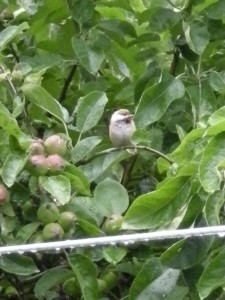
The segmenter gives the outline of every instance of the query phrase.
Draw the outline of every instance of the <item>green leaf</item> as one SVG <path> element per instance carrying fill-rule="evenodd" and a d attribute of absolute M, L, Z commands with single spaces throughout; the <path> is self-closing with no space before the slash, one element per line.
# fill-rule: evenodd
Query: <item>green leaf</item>
<path fill-rule="evenodd" d="M 72 45 L 77 58 L 80 64 L 89 72 L 93 74 L 97 73 L 104 59 L 104 53 L 101 49 L 97 49 L 88 45 L 85 40 L 76 38 L 77 37 L 73 37 L 72 40 Z"/>
<path fill-rule="evenodd" d="M 206 16 L 213 19 L 224 19 L 225 15 L 225 4 L 223 0 L 219 0 L 214 3 L 212 3 L 207 9 L 203 12 L 208 15 Z"/>
<path fill-rule="evenodd" d="M 22 134 L 20 129 L 16 120 L 10 113 L 6 107 L 1 103 L 0 104 L 0 127 L 10 135 L 12 135 L 16 137 L 18 137 Z"/>
<path fill-rule="evenodd" d="M 170 225 L 174 222 L 176 217 L 183 213 L 186 209 L 189 201 L 188 200 L 190 189 L 190 182 L 189 177 L 181 177 L 183 176 L 173 178 L 167 181 L 154 191 L 147 194 L 142 195 L 136 198 L 132 203 L 125 215 L 122 227 L 124 229 L 151 229 L 164 228 Z"/>
<path fill-rule="evenodd" d="M 137 298 L 133 298 L 131 299 L 143 300 L 147 299 L 150 294 L 153 300 L 154 299 L 159 300 L 164 299 L 175 299 L 169 296 L 173 295 L 174 289 L 175 288 L 180 275 L 180 271 L 179 270 L 171 269 L 166 269 L 161 275 L 152 282 L 139 294 Z"/>
<path fill-rule="evenodd" d="M 177 162 L 181 162 L 187 163 L 194 159 L 196 157 L 204 150 L 207 139 L 203 138 L 204 132 L 205 134 L 205 129 L 199 128 L 193 130 L 184 137 L 181 143 L 170 156 L 173 159 Z"/>
<path fill-rule="evenodd" d="M 152 8 L 145 10 L 140 14 L 138 18 L 140 23 L 146 22 L 147 21 L 149 22 L 149 26 L 151 29 L 151 31 L 158 32 L 162 32 L 168 29 L 173 27 L 176 23 L 178 23 L 181 18 L 181 16 L 180 12 L 176 12 L 171 9 L 170 9 L 159 7 L 155 8 Z"/>
<path fill-rule="evenodd" d="M 225 200 L 225 198 L 224 191 L 217 191 L 215 192 L 207 198 L 207 201 L 205 207 L 205 216 L 207 223 L 211 226 L 221 225 L 220 218 L 221 210 L 223 207 Z"/>
<path fill-rule="evenodd" d="M 190 49 L 194 51 L 196 54 L 201 55 L 204 51 L 209 42 L 209 34 L 207 28 L 202 22 L 195 20 L 190 23 L 188 23 L 184 22 L 183 25 L 185 37 L 188 45 L 189 45 Z"/>
<path fill-rule="evenodd" d="M 29 100 L 32 103 L 38 106 L 43 110 L 49 113 L 54 116 L 62 122 L 64 122 L 64 116 L 63 109 L 59 102 L 54 99 L 43 87 L 36 84 L 26 84 L 24 85 L 23 85 L 21 89 L 22 89 L 25 95 Z"/>
<path fill-rule="evenodd" d="M 206 131 L 206 135 L 209 136 L 218 135 L 220 133 L 225 131 L 225 121 L 221 122 L 209 127 Z"/>
<path fill-rule="evenodd" d="M 10 26 L 2 30 L 0 34 L 0 50 L 1 50 L 9 43 L 18 35 L 23 31 L 29 28 L 28 24 L 25 22 L 24 22 L 17 26 Z"/>
<path fill-rule="evenodd" d="M 130 300 L 136 300 L 145 288 L 158 277 L 163 273 L 163 268 L 159 258 L 151 258 L 144 264 L 141 270 L 137 275 L 132 284 L 130 290 Z"/>
<path fill-rule="evenodd" d="M 62 175 L 59 175 L 55 176 L 50 176 L 52 177 L 43 176 L 39 178 L 39 181 L 43 188 L 48 192 L 62 205 L 67 204 L 65 203 L 69 202 L 71 195 L 71 187 L 69 179 Z"/>
<path fill-rule="evenodd" d="M 200 181 L 203 187 L 208 193 L 212 193 L 215 191 L 220 189 L 221 177 L 220 173 L 218 169 L 218 164 L 225 160 L 225 133 L 223 132 L 216 136 L 211 139 L 207 146 L 206 146 L 201 159 L 199 167 L 199 175 Z"/>
<path fill-rule="evenodd" d="M 98 295 L 98 291 L 97 274 L 96 269 L 92 262 L 85 256 L 80 254 L 72 254 L 68 256 L 67 255 L 68 262 L 72 269 L 79 283 L 82 293 L 83 299 L 88 300 L 92 299 L 93 300 L 97 300 L 99 299 Z"/>
<path fill-rule="evenodd" d="M 102 92 L 95 91 L 82 98 L 81 98 L 76 111 L 77 118 L 76 119 L 76 125 L 78 130 L 83 133 L 89 130 L 95 126 L 96 126 L 102 115 L 106 104 L 108 101 L 106 94 Z"/>
<path fill-rule="evenodd" d="M 75 190 L 75 191 L 79 193 L 87 196 L 90 195 L 90 184 L 87 178 L 82 172 L 82 171 L 75 166 L 73 165 L 68 165 L 67 167 L 66 165 L 64 172 L 63 171 L 64 176 L 68 178 L 70 180 L 71 188 Z"/>
<path fill-rule="evenodd" d="M 42 296 L 44 297 L 49 290 L 58 285 L 63 283 L 68 279 L 73 276 L 73 272 L 69 270 L 62 267 L 57 267 L 46 271 L 42 276 L 37 282 L 34 289 L 34 292 L 37 298 Z"/>
<path fill-rule="evenodd" d="M 126 255 L 127 253 L 127 249 L 123 247 L 118 247 L 108 246 L 103 248 L 103 255 L 106 261 L 111 264 L 115 265 L 119 263 Z"/>
<path fill-rule="evenodd" d="M 137 107 L 135 115 L 135 121 L 138 127 L 142 128 L 147 126 L 159 120 L 163 115 L 166 111 L 170 104 L 175 100 L 183 97 L 185 90 L 182 82 L 179 79 L 171 78 L 168 80 L 163 80 L 159 83 L 151 87 L 146 89 L 143 94 Z"/>
<path fill-rule="evenodd" d="M 21 172 L 25 165 L 27 161 L 27 158 L 24 158 L 13 154 L 9 154 L 6 159 L 3 165 L 2 172 L 2 178 L 4 183 L 9 187 L 11 187 L 15 182 L 17 178 L 19 173 Z"/>
<path fill-rule="evenodd" d="M 81 25 L 87 22 L 91 19 L 94 12 L 95 5 L 94 4 L 92 0 L 76 0 L 72 2 L 71 10 L 73 19 L 78 23 Z"/>
<path fill-rule="evenodd" d="M 40 272 L 39 271 L 31 258 L 23 255 L 15 254 L 9 254 L 11 255 L 1 256 L 0 259 L 0 268 L 9 273 L 17 275 L 30 275 L 36 273 Z"/>
<path fill-rule="evenodd" d="M 209 81 L 210 85 L 214 91 L 218 92 L 224 95 L 225 93 L 225 80 L 223 74 L 213 71 L 211 71 L 210 74 Z"/>
<path fill-rule="evenodd" d="M 113 19 L 115 20 L 102 20 L 98 25 L 100 29 L 108 33 L 111 37 L 116 38 L 116 35 L 122 36 L 128 36 L 133 37 L 133 38 L 137 36 L 134 26 L 128 22 L 124 20 L 119 20 Z"/>
<path fill-rule="evenodd" d="M 211 237 L 201 237 L 201 239 L 198 238 L 200 237 L 192 237 L 194 238 L 189 238 L 185 240 L 182 240 L 174 244 L 170 247 L 162 254 L 161 259 L 162 263 L 170 267 L 177 269 L 187 269 L 197 265 L 201 263 L 206 257 L 211 246 L 212 246 L 213 238 Z"/>
<path fill-rule="evenodd" d="M 194 120 L 198 121 L 197 122 L 201 121 L 204 117 L 208 117 L 215 111 L 216 107 L 216 98 L 213 92 L 211 87 L 208 82 L 209 81 L 203 81 L 202 84 L 201 89 L 196 85 L 188 86 L 186 90 L 188 93 L 193 106 L 192 110 L 194 115 Z"/>
<path fill-rule="evenodd" d="M 208 122 L 211 126 L 216 125 L 219 123 L 223 124 L 224 121 L 225 123 L 225 106 L 222 106 L 222 107 L 215 111 L 209 118 Z"/>
<path fill-rule="evenodd" d="M 224 267 L 225 269 L 225 251 L 224 246 L 219 253 L 219 254 L 208 263 L 202 275 L 199 280 L 198 285 L 198 289 L 200 296 L 201 299 L 205 299 L 212 291 L 219 287 L 223 287 L 225 284 Z"/>
<path fill-rule="evenodd" d="M 145 7 L 142 0 L 130 0 L 130 3 L 133 9 L 138 12 L 141 12 L 145 10 Z"/>
<path fill-rule="evenodd" d="M 100 213 L 104 216 L 109 217 L 114 214 L 121 214 L 127 209 L 129 204 L 129 200 L 127 192 L 125 188 L 118 182 L 112 179 L 108 178 L 98 184 L 94 192 L 94 198 L 93 200 Z"/>
<path fill-rule="evenodd" d="M 23 244 L 29 240 L 31 236 L 35 233 L 40 225 L 39 223 L 31 223 L 19 228 L 19 229 L 16 236 L 15 240 L 16 240 L 18 244 Z"/>
<path fill-rule="evenodd" d="M 98 136 L 91 136 L 86 138 L 85 138 L 77 143 L 74 147 L 71 152 L 72 159 L 74 163 L 80 161 L 89 155 L 90 152 L 101 142 L 101 138 Z"/>
<path fill-rule="evenodd" d="M 102 236 L 104 235 L 102 231 L 100 230 L 98 226 L 86 220 L 80 219 L 78 221 L 79 226 L 88 234 L 88 235 L 93 237 Z"/>

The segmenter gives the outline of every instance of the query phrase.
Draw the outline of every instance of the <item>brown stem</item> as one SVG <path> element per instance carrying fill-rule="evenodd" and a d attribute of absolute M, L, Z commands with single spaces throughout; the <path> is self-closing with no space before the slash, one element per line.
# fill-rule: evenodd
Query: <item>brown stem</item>
<path fill-rule="evenodd" d="M 123 176 L 121 182 L 122 185 L 125 186 L 127 185 L 130 180 L 132 171 L 133 169 L 138 156 L 139 155 L 135 155 L 128 160 L 124 168 Z"/>
<path fill-rule="evenodd" d="M 173 56 L 173 59 L 171 63 L 170 70 L 170 75 L 171 73 L 174 77 L 176 74 L 176 69 L 178 65 L 180 57 L 180 53 L 179 49 L 175 49 Z"/>
<path fill-rule="evenodd" d="M 76 71 L 77 67 L 77 65 L 73 65 L 66 79 L 65 78 L 65 82 L 62 90 L 58 100 L 60 103 L 63 102 L 66 97 L 67 92 L 74 75 Z"/>

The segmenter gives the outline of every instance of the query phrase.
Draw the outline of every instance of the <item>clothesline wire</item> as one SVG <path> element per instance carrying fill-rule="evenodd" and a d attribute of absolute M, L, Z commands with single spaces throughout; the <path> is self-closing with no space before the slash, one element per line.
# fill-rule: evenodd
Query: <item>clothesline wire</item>
<path fill-rule="evenodd" d="M 178 239 L 192 237 L 200 237 L 211 236 L 216 235 L 220 237 L 225 237 L 225 225 L 221 226 L 217 226 L 196 228 L 185 229 L 171 230 L 165 230 L 150 232 L 117 235 L 115 236 L 108 236 L 87 238 L 70 240 L 50 242 L 30 244 L 0 246 L 0 255 L 5 254 L 17 253 L 21 254 L 29 252 L 36 253 L 34 252 L 52 250 L 57 252 L 63 249 L 70 249 L 86 247 L 93 247 L 111 245 L 121 245 L 128 246 L 135 243 L 142 242 L 147 242 L 161 240 L 174 239 Z"/>

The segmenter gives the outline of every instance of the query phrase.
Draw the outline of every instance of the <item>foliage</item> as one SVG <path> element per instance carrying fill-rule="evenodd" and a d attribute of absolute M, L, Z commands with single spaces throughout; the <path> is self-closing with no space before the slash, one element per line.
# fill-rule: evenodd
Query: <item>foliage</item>
<path fill-rule="evenodd" d="M 5 0 L 0 2 L 0 134 L 1 192 L 0 220 L 2 245 L 41 242 L 45 227 L 45 239 L 51 239 L 56 236 L 66 239 L 84 238 L 109 234 L 119 234 L 145 230 L 174 229 L 224 224 L 225 117 L 225 75 L 224 71 L 225 49 L 225 5 L 223 0 L 66 0 Z M 0 257 L 0 288 L 2 298 L 7 299 L 153 299 L 224 299 L 224 246 L 219 237 L 202 237 L 190 239 L 157 243 L 85 249 L 71 249 L 61 252 L 8 254 Z M 132 138 L 137 147 L 137 156 L 125 150 L 112 148 L 108 135 L 109 116 L 118 108 L 127 108 L 133 113 L 137 129 Z M 57 216 L 69 216 L 70 220 L 65 219 L 65 231 L 60 227 L 61 221 L 54 219 L 49 227 L 46 218 L 37 214 L 38 208 L 45 203 L 57 205 Z M 44 141 L 53 135 L 68 146 L 54 153 L 54 146 L 46 147 Z M 45 214 L 51 216 L 50 205 L 45 205 Z M 58 233 L 52 232 L 57 227 Z"/>

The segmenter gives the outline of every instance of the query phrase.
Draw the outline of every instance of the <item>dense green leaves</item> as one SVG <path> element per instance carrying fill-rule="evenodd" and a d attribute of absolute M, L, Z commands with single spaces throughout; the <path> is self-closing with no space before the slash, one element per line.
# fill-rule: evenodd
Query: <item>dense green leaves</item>
<path fill-rule="evenodd" d="M 191 228 L 224 224 L 225 140 L 225 109 L 224 105 L 225 85 L 225 25 L 224 0 L 191 1 L 183 0 L 158 1 L 130 0 L 67 0 L 31 0 L 25 1 L 5 0 L 0 2 L 0 182 L 0 238 L 2 246 L 42 242 L 43 238 L 72 240 L 104 236 L 120 233 L 125 235 L 143 230 L 161 230 Z M 30 254 L 26 257 L 20 253 L 0 257 L 0 284 L 1 298 L 11 299 L 23 297 L 27 299 L 129 299 L 222 299 L 224 295 L 223 261 L 224 255 L 221 241 L 216 237 L 203 236 L 176 240 L 135 244 L 128 247 L 126 243 L 81 248 Z M 134 116 L 136 130 L 132 136 L 132 143 L 136 148 L 133 152 L 121 148 L 115 149 L 109 139 L 109 124 L 112 113 L 119 108 L 128 109 Z M 46 143 L 46 138 L 59 135 L 50 147 Z M 127 133 L 119 121 L 118 133 Z M 50 219 L 52 204 L 57 214 Z M 45 208 L 44 216 L 40 216 L 39 206 Z"/>

